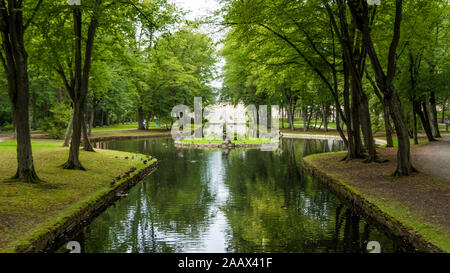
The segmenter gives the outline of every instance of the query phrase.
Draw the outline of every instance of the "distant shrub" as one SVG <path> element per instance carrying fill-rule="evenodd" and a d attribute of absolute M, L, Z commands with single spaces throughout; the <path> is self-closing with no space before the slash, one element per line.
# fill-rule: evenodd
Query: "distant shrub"
<path fill-rule="evenodd" d="M 13 131 L 14 129 L 14 128 L 13 124 L 7 124 L 3 125 L 1 128 L 0 126 L 0 131 Z"/>
<path fill-rule="evenodd" d="M 61 138 L 63 137 L 72 113 L 71 107 L 64 103 L 59 103 L 53 107 L 50 111 L 52 115 L 44 119 L 41 126 L 41 130 L 49 135 L 54 138 Z"/>

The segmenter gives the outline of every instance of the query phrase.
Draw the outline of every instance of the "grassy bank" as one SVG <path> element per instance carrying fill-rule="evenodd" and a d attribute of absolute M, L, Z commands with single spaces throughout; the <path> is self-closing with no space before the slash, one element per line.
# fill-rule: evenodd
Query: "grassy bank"
<path fill-rule="evenodd" d="M 406 229 L 407 237 L 428 242 L 446 252 L 450 252 L 450 224 L 448 202 L 448 197 L 450 193 L 450 186 L 447 181 L 435 176 L 422 172 L 414 174 L 408 177 L 395 178 L 390 175 L 395 171 L 396 158 L 396 148 L 387 148 L 378 150 L 380 158 L 390 160 L 384 163 L 365 164 L 361 160 L 341 161 L 346 152 L 319 154 L 306 157 L 303 160 L 306 169 L 320 180 L 328 180 L 331 187 L 337 188 L 351 196 L 351 200 L 362 200 L 373 214 L 383 215 L 382 219 L 387 219 L 387 222 L 394 223 L 391 229 L 400 230 L 398 223 Z"/>
<path fill-rule="evenodd" d="M 17 246 L 24 246 L 51 229 L 94 200 L 99 198 L 124 182 L 127 178 L 121 178 L 112 183 L 116 178 L 135 168 L 137 169 L 129 175 L 134 175 L 146 167 L 154 163 L 156 159 L 148 160 L 144 155 L 140 155 L 116 151 L 104 150 L 98 150 L 94 153 L 81 151 L 80 159 L 87 171 L 64 170 L 61 166 L 68 157 L 68 148 L 62 148 L 60 141 L 39 140 L 32 143 L 36 171 L 43 182 L 35 184 L 30 184 L 19 182 L 11 182 L 8 178 L 12 177 L 16 169 L 16 141 L 10 141 L 0 142 L 0 252 L 14 252 Z"/>
<path fill-rule="evenodd" d="M 104 131 L 119 130 L 135 130 L 139 127 L 137 122 L 129 122 L 131 123 L 119 124 L 115 124 L 107 126 L 97 127 L 92 128 L 93 133 L 94 132 Z M 159 125 L 157 128 L 155 122 L 149 122 L 149 130 L 167 130 L 166 127 L 170 128 L 170 125 L 163 124 L 159 123 Z"/>
<path fill-rule="evenodd" d="M 166 135 L 170 136 L 170 130 L 160 130 L 156 129 L 146 130 L 138 130 L 126 129 L 120 130 L 107 130 L 93 131 L 91 137 L 89 138 L 97 138 L 118 137 L 143 137 L 148 136 L 150 137 L 158 135 Z"/>
<path fill-rule="evenodd" d="M 232 143 L 239 144 L 259 144 L 276 142 L 276 141 L 272 139 L 254 138 L 248 138 L 250 139 L 235 140 L 231 140 Z M 201 144 L 222 144 L 224 140 L 210 139 L 199 139 L 194 138 L 190 139 L 184 139 L 180 141 L 184 143 Z"/>
<path fill-rule="evenodd" d="M 309 131 L 297 130 L 293 131 L 289 129 L 283 129 L 279 130 L 283 133 L 290 134 L 299 134 L 318 135 L 326 135 L 339 136 L 339 132 L 335 130 L 330 130 L 327 132 L 326 132 L 323 130 L 307 130 Z"/>

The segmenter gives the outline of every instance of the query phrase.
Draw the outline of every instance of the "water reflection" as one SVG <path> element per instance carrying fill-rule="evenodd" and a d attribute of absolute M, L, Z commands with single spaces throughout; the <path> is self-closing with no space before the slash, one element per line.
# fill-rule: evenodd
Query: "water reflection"
<path fill-rule="evenodd" d="M 156 172 L 132 189 L 127 197 L 119 201 L 99 216 L 75 238 L 82 244 L 82 252 L 364 252 L 368 241 L 380 241 L 383 253 L 400 250 L 393 241 L 345 206 L 325 188 L 303 173 L 301 166 L 301 157 L 312 153 L 338 151 L 342 149 L 340 142 L 284 139 L 279 151 L 267 152 L 256 150 L 199 150 L 174 147 L 171 139 L 160 139 L 116 141 L 101 144 L 106 148 L 133 152 L 148 153 L 158 158 L 160 163 Z"/>

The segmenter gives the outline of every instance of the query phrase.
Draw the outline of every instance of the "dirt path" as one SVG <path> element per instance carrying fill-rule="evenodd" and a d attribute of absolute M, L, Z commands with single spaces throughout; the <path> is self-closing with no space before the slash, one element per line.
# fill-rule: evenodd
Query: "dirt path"
<path fill-rule="evenodd" d="M 4 134 L 6 133 L 2 134 L 0 132 L 0 142 L 2 142 L 11 138 L 12 134 Z"/>
<path fill-rule="evenodd" d="M 282 137 L 285 138 L 291 138 L 308 139 L 312 139 L 331 140 L 342 140 L 342 138 L 338 135 L 334 135 L 328 134 L 330 135 L 324 134 L 312 134 L 292 133 L 286 133 L 282 132 Z M 386 145 L 387 143 L 388 142 L 382 139 L 375 138 L 375 143 L 378 145 Z"/>
<path fill-rule="evenodd" d="M 450 135 L 442 135 L 441 141 L 429 144 L 425 146 L 414 148 L 412 151 L 413 162 L 415 162 L 418 168 L 425 173 L 442 178 L 450 182 Z"/>
<path fill-rule="evenodd" d="M 412 174 L 411 176 L 395 178 L 391 176 L 396 167 L 396 161 L 397 148 L 378 149 L 380 158 L 389 160 L 383 163 L 365 164 L 362 160 L 342 161 L 342 154 L 321 154 L 309 159 L 312 165 L 329 176 L 349 186 L 365 199 L 371 202 L 407 226 L 412 227 L 435 244 L 450 251 L 450 197 L 450 179 L 449 175 L 450 157 L 450 144 L 446 135 L 445 141 L 412 148 L 413 165 L 421 172 Z"/>

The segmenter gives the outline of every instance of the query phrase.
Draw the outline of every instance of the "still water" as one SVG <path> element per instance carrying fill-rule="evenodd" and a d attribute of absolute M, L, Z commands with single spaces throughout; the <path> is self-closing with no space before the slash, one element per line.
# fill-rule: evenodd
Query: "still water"
<path fill-rule="evenodd" d="M 253 149 L 249 150 L 239 149 L 229 151 L 215 150 L 200 150 L 174 147 L 172 139 L 163 138 L 141 140 L 111 141 L 103 144 L 104 148 L 131 152 L 148 153 L 159 159 L 159 165 L 156 171 L 132 189 L 126 197 L 120 200 L 95 219 L 74 238 L 81 243 L 82 252 L 140 252 L 216 252 L 366 252 L 367 241 L 379 241 L 383 252 L 394 252 L 402 249 L 397 243 L 344 205 L 333 194 L 302 171 L 301 158 L 310 154 L 342 150 L 341 143 L 332 141 L 283 139 L 279 150 L 270 152 Z"/>

